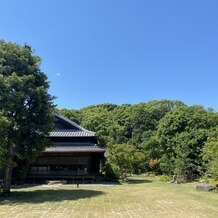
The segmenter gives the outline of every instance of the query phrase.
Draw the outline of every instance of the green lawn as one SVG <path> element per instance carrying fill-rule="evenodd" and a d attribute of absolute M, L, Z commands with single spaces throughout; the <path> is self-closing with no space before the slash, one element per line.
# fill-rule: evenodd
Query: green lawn
<path fill-rule="evenodd" d="M 172 184 L 156 181 L 156 178 L 135 177 L 128 183 L 120 185 L 107 186 L 99 185 L 82 185 L 78 188 L 74 185 L 66 185 L 58 187 L 47 187 L 39 186 L 28 188 L 13 189 L 13 196 L 9 198 L 0 198 L 0 218 L 8 217 L 13 218 L 22 217 L 48 217 L 65 217 L 108 217 L 165 217 L 180 218 L 197 217 L 218 217 L 218 193 L 204 192 L 195 191 L 195 183 L 181 184 Z"/>

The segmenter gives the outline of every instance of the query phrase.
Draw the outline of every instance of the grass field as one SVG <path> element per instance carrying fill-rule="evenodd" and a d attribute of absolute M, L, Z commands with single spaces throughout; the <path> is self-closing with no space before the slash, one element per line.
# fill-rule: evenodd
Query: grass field
<path fill-rule="evenodd" d="M 27 217 L 48 217 L 66 218 L 73 217 L 108 217 L 165 217 L 180 218 L 207 217 L 218 217 L 218 193 L 204 192 L 195 191 L 195 183 L 181 184 L 171 184 L 157 181 L 156 178 L 137 177 L 133 177 L 129 182 L 121 185 L 82 185 L 78 188 L 74 185 L 66 185 L 58 187 L 52 187 L 38 186 L 26 188 L 14 189 L 12 197 L 8 198 L 0 198 L 0 217 L 20 218 Z"/>

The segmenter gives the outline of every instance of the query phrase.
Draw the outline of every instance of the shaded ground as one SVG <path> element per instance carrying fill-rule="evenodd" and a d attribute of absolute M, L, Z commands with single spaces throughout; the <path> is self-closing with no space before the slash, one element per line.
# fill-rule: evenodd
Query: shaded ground
<path fill-rule="evenodd" d="M 150 183 L 154 181 L 146 179 L 144 177 L 140 178 L 140 177 L 133 178 L 135 177 L 130 177 L 127 182 L 129 184 L 137 184 Z"/>
<path fill-rule="evenodd" d="M 10 198 L 6 198 L 0 199 L 0 205 L 7 203 L 9 201 L 12 206 L 13 203 L 18 204 L 26 203 L 33 204 L 37 204 L 49 202 L 59 202 L 68 200 L 70 201 L 74 201 L 85 198 L 89 198 L 97 196 L 103 194 L 103 192 L 101 191 L 90 190 L 80 189 L 64 189 L 63 187 L 59 189 L 51 189 L 51 187 L 48 189 L 40 189 L 36 190 L 32 189 L 25 190 L 23 191 L 22 189 L 18 191 L 12 192 L 12 196 Z"/>
<path fill-rule="evenodd" d="M 218 193 L 202 192 L 195 191 L 195 184 L 172 184 L 160 182 L 154 178 L 136 177 L 121 185 L 108 186 L 100 185 L 80 185 L 80 189 L 70 185 L 55 187 L 47 187 L 39 186 L 27 188 L 14 189 L 12 198 L 0 198 L 0 218 L 11 217 L 15 218 L 24 217 L 56 217 L 60 218 L 83 217 L 149 217 L 184 217 L 188 218 L 197 217 L 217 217 L 218 211 Z"/>

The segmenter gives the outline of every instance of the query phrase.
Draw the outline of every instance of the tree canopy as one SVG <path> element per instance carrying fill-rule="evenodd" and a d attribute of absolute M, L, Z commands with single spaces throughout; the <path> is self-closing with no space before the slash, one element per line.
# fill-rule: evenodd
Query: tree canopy
<path fill-rule="evenodd" d="M 97 132 L 103 138 L 107 137 L 107 141 L 101 140 L 102 143 L 109 144 L 114 140 L 114 144 L 124 144 L 133 145 L 136 150 L 144 154 L 143 164 L 134 165 L 134 171 L 155 171 L 155 172 L 169 175 L 176 174 L 183 180 L 191 180 L 208 172 L 213 172 L 217 163 L 217 153 L 213 152 L 214 156 L 210 154 L 211 149 L 217 149 L 217 144 L 216 131 L 214 134 L 214 130 L 218 125 L 218 114 L 212 110 L 197 105 L 193 106 L 187 106 L 182 102 L 177 100 L 173 101 L 169 100 L 156 100 L 133 105 L 127 104 L 119 105 L 111 104 L 110 103 L 90 106 L 79 110 L 73 110 L 61 109 L 60 113 L 72 119 L 86 128 Z M 128 146 L 126 146 L 126 152 L 128 152 Z M 125 152 L 125 145 L 123 147 Z M 212 131 L 214 135 L 211 135 Z"/>
<path fill-rule="evenodd" d="M 127 144 L 110 144 L 108 147 L 107 163 L 109 163 L 113 171 L 117 177 L 121 178 L 122 181 L 125 181 L 128 175 L 132 174 L 134 172 L 135 166 L 138 166 L 143 161 L 144 157 L 143 153 L 135 149 L 135 147 L 131 145 Z"/>
<path fill-rule="evenodd" d="M 45 147 L 46 140 L 45 136 L 53 128 L 53 97 L 48 93 L 49 83 L 45 74 L 40 69 L 40 58 L 34 55 L 30 46 L 26 44 L 23 46 L 1 40 L 0 43 L 0 110 L 2 119 L 7 120 L 8 126 L 3 129 L 5 134 L 1 135 L 1 141 L 2 141 L 0 150 L 5 154 L 2 158 L 4 163 L 2 167 L 5 169 L 4 178 L 4 189 L 5 193 L 10 191 L 11 175 L 11 170 L 15 166 L 14 159 L 15 154 L 17 158 L 26 159 L 32 158 Z"/>
<path fill-rule="evenodd" d="M 218 126 L 210 131 L 209 136 L 205 144 L 205 146 L 203 152 L 203 159 L 205 160 L 206 164 L 206 174 L 215 179 L 218 179 Z"/>

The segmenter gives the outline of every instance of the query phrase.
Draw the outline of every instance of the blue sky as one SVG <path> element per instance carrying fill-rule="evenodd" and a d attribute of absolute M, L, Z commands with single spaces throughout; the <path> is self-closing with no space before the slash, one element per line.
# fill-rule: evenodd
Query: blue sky
<path fill-rule="evenodd" d="M 156 99 L 175 99 L 184 101 L 188 105 L 198 104 L 218 110 L 217 90 L 218 76 L 218 0 L 112 0 L 108 1 L 102 0 L 0 0 L 1 9 L 0 18 L 0 38 L 21 44 L 28 43 L 35 49 L 35 54 L 39 55 L 42 59 L 41 69 L 46 73 L 51 84 L 50 93 L 58 98 L 55 101 L 59 108 L 81 108 L 90 105 L 109 102 L 118 104 L 129 103 L 133 104 Z"/>

